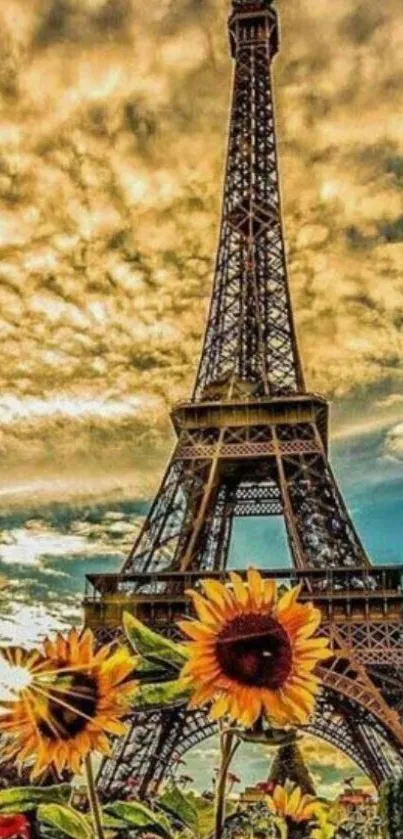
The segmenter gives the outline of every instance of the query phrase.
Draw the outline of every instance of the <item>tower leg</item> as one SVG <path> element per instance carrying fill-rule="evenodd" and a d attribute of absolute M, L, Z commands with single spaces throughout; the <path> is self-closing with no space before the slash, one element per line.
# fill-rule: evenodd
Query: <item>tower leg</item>
<path fill-rule="evenodd" d="M 112 756 L 104 761 L 98 781 L 100 793 L 106 798 L 121 796 L 126 797 L 132 788 L 143 798 L 156 793 L 162 781 L 166 778 L 174 775 L 181 759 L 189 749 L 201 743 L 209 737 L 217 733 L 217 725 L 210 720 L 204 710 L 190 711 L 183 707 L 172 711 L 157 711 L 134 715 L 130 731 L 124 741 L 116 741 Z M 350 757 L 372 781 L 376 787 L 403 768 L 403 758 L 386 746 L 385 736 L 369 713 L 362 712 L 356 705 L 349 709 L 332 693 L 324 691 L 319 700 L 315 717 L 305 731 L 327 741 Z"/>
<path fill-rule="evenodd" d="M 284 498 L 284 510 L 291 548 L 296 566 L 313 569 L 370 567 L 368 559 L 349 516 L 328 463 L 323 454 L 303 454 L 278 457 L 280 481 Z"/>

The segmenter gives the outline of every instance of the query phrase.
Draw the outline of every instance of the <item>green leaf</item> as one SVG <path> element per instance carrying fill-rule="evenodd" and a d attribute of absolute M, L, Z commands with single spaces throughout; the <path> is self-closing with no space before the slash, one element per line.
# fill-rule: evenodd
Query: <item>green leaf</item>
<path fill-rule="evenodd" d="M 139 686 L 133 695 L 132 703 L 136 708 L 140 708 L 154 706 L 176 706 L 186 704 L 191 696 L 191 689 L 183 684 L 182 680 L 174 680 L 165 682 Z"/>
<path fill-rule="evenodd" d="M 167 818 L 162 814 L 155 813 L 152 810 L 138 802 L 115 802 L 105 806 L 105 813 L 123 821 L 130 826 L 153 831 L 167 837 L 171 837 L 171 827 Z"/>
<path fill-rule="evenodd" d="M 136 673 L 149 675 L 154 678 L 159 676 L 164 677 L 166 673 L 166 663 L 162 664 L 161 660 L 155 661 L 149 660 L 142 656 L 138 659 L 138 662 L 136 669 Z"/>
<path fill-rule="evenodd" d="M 71 789 L 70 784 L 60 784 L 56 786 L 42 787 L 27 786 L 25 787 L 16 787 L 0 791 L 0 813 L 6 813 L 25 812 L 35 809 L 39 804 L 46 803 L 62 803 L 69 800 Z"/>
<path fill-rule="evenodd" d="M 193 803 L 182 793 L 176 785 L 171 785 L 160 797 L 158 800 L 159 805 L 165 809 L 170 813 L 185 826 L 190 828 L 194 832 L 198 831 L 199 822 L 197 809 Z"/>
<path fill-rule="evenodd" d="M 140 654 L 151 661 L 156 660 L 159 664 L 163 663 L 180 671 L 188 659 L 187 651 L 185 646 L 174 642 L 156 633 L 147 627 L 140 621 L 128 612 L 125 612 L 123 616 L 123 623 L 126 635 L 133 649 Z"/>
<path fill-rule="evenodd" d="M 69 806 L 64 806 L 56 804 L 41 804 L 38 809 L 37 816 L 40 821 L 60 831 L 73 839 L 92 839 L 93 835 L 92 829 L 83 815 Z"/>
<path fill-rule="evenodd" d="M 102 825 L 105 829 L 112 830 L 121 830 L 127 828 L 126 822 L 121 819 L 118 819 L 108 814 L 104 810 L 102 814 Z M 87 822 L 92 828 L 93 824 L 92 815 L 86 813 L 85 818 Z"/>

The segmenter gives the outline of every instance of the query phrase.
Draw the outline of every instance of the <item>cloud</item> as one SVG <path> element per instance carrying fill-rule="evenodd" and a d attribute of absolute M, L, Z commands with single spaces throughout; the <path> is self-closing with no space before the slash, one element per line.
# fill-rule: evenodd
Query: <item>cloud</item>
<path fill-rule="evenodd" d="M 57 581 L 63 588 L 63 597 L 60 596 L 60 589 L 54 587 L 55 580 L 43 577 L 43 581 L 39 583 L 31 569 L 31 576 L 17 578 L 9 577 L 8 585 L 1 593 L 0 640 L 2 644 L 20 644 L 31 647 L 39 643 L 45 636 L 57 631 L 65 631 L 73 625 L 78 625 L 82 622 L 81 595 L 72 591 L 68 583 Z M 10 573 L 10 569 L 2 564 L 3 571 Z"/>
<path fill-rule="evenodd" d="M 48 47 L 52 44 L 67 41 L 76 44 L 82 41 L 92 43 L 107 38 L 125 37 L 131 21 L 133 9 L 130 0 L 107 0 L 103 2 L 90 3 L 74 0 L 53 0 L 43 4 L 44 8 L 39 17 L 35 34 L 35 42 L 38 47 Z"/>
<path fill-rule="evenodd" d="M 403 460 L 403 423 L 400 423 L 388 431 L 386 437 L 384 447 L 384 451 L 385 455 L 395 460 L 399 461 Z"/>
<path fill-rule="evenodd" d="M 10 0 L 0 10 L 0 328 L 3 339 L 0 348 L 1 483 L 10 473 L 17 484 L 23 466 L 46 482 L 51 471 L 72 473 L 97 485 L 100 473 L 114 485 L 114 468 L 155 469 L 155 463 L 147 464 L 148 453 L 157 452 L 161 464 L 171 445 L 167 412 L 174 401 L 188 397 L 192 387 L 210 293 L 217 233 L 230 73 L 223 0 L 163 0 L 152 7 L 129 0 Z M 326 1 L 293 0 L 281 6 L 282 50 L 275 64 L 280 164 L 291 284 L 309 387 L 338 399 L 386 398 L 402 389 L 402 231 L 401 190 L 403 152 L 400 107 L 403 12 L 398 0 L 388 0 L 379 11 L 370 0 L 340 0 L 330 17 Z"/>
<path fill-rule="evenodd" d="M 81 624 L 81 611 L 79 602 L 67 598 L 65 604 L 55 603 L 51 606 L 41 603 L 31 604 L 18 601 L 10 609 L 10 615 L 0 617 L 0 638 L 3 644 L 20 644 L 26 647 L 36 646 L 46 636 L 57 631 L 65 632 L 73 625 Z"/>
<path fill-rule="evenodd" d="M 375 407 L 387 408 L 396 406 L 400 409 L 403 405 L 403 394 L 399 393 L 390 393 L 387 397 L 379 400 L 375 403 Z"/>
<path fill-rule="evenodd" d="M 349 13 L 343 18 L 339 27 L 339 31 L 342 37 L 345 37 L 357 45 L 365 44 L 371 41 L 377 29 L 385 23 L 385 17 L 381 10 L 362 2 L 357 5 L 353 12 Z"/>
<path fill-rule="evenodd" d="M 122 502 L 111 509 L 106 505 L 78 510 L 67 506 L 49 509 L 47 518 L 26 519 L 26 515 L 14 512 L 9 519 L 3 515 L 0 533 L 0 570 L 7 583 L 0 593 L 0 642 L 26 643 L 32 645 L 39 642 L 46 634 L 66 630 L 72 625 L 81 625 L 83 620 L 82 603 L 85 575 L 90 572 L 114 572 L 120 567 L 139 531 L 144 516 L 134 509 L 134 505 Z"/>
<path fill-rule="evenodd" d="M 304 737 L 301 746 L 302 753 L 308 764 L 313 766 L 316 771 L 325 767 L 329 769 L 347 772 L 351 771 L 354 765 L 350 759 L 341 751 L 335 748 L 330 747 L 326 742 L 314 737 Z"/>
<path fill-rule="evenodd" d="M 81 518 L 72 510 L 61 513 L 59 517 L 44 519 L 28 519 L 21 524 L 3 528 L 0 532 L 0 563 L 10 570 L 17 567 L 20 573 L 25 569 L 35 570 L 38 574 L 66 577 L 70 576 L 70 566 L 78 559 L 87 563 L 93 559 L 98 560 L 110 555 L 114 562 L 122 561 L 139 532 L 143 519 L 138 513 L 101 509 L 98 514 L 92 515 L 81 509 Z"/>

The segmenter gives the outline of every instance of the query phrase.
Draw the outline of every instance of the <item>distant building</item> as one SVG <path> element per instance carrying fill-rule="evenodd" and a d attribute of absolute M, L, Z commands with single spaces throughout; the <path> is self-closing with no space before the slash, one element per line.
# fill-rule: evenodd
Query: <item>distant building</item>
<path fill-rule="evenodd" d="M 71 798 L 70 802 L 72 807 L 77 810 L 82 812 L 88 809 L 88 790 L 85 784 L 80 783 L 72 786 Z"/>
<path fill-rule="evenodd" d="M 272 795 L 275 785 L 272 781 L 262 781 L 253 786 L 247 787 L 245 789 L 241 794 L 239 799 L 241 803 L 248 804 L 252 804 L 257 802 L 264 801 L 267 795 Z"/>
<path fill-rule="evenodd" d="M 376 798 L 366 791 L 358 789 L 353 789 L 343 792 L 338 798 L 337 803 L 343 815 L 348 818 L 358 821 L 365 821 L 376 816 L 377 810 L 377 802 Z"/>

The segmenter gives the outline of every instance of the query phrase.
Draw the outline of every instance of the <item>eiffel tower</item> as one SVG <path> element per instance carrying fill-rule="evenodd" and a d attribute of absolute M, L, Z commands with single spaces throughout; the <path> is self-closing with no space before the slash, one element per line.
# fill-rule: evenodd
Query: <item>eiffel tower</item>
<path fill-rule="evenodd" d="M 335 657 L 319 669 L 324 688 L 308 731 L 346 752 L 377 786 L 403 764 L 403 620 L 402 569 L 372 566 L 351 520 L 328 460 L 328 402 L 306 389 L 293 318 L 284 247 L 270 66 L 279 48 L 278 19 L 271 0 L 232 0 L 229 22 L 230 51 L 235 65 L 221 226 L 213 289 L 201 359 L 191 400 L 175 406 L 171 415 L 177 442 L 158 493 L 131 552 L 120 573 L 88 576 L 85 602 L 86 620 L 102 641 L 119 635 L 123 610 L 128 610 L 166 634 L 173 634 L 176 620 L 191 609 L 184 591 L 205 576 L 225 578 L 233 523 L 238 517 L 283 516 L 292 567 L 263 571 L 264 575 L 291 583 L 302 581 L 302 597 L 313 598 L 322 611 L 324 630 L 331 638 Z M 98 780 L 103 797 L 124 796 L 134 789 L 141 795 L 153 794 L 163 779 L 175 772 L 185 752 L 216 731 L 204 711 L 188 711 L 185 706 L 163 711 L 157 708 L 134 713 L 127 738 L 116 741 L 112 756 L 103 763 Z"/>

